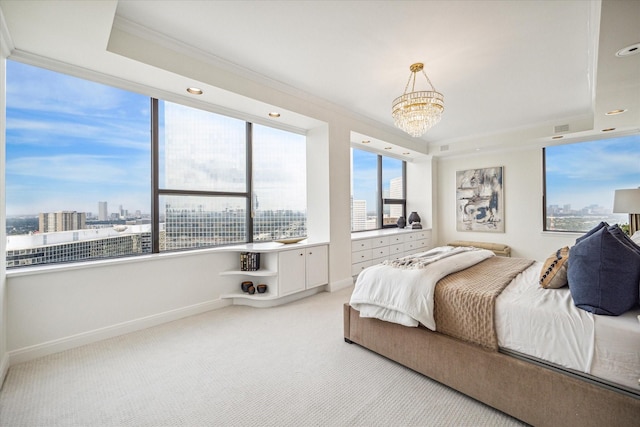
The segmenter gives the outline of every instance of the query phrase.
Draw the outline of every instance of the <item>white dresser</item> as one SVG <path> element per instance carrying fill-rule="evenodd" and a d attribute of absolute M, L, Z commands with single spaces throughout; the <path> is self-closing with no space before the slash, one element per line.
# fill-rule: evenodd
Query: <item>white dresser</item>
<path fill-rule="evenodd" d="M 366 267 L 380 263 L 387 259 L 392 259 L 420 252 L 425 251 L 431 248 L 431 229 L 400 229 L 395 228 L 351 233 L 352 247 L 352 275 L 356 276 Z"/>

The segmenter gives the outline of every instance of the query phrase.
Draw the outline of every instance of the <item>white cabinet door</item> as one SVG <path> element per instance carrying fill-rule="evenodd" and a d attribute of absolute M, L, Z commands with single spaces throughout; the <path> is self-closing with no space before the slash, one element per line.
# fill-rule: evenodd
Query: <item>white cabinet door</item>
<path fill-rule="evenodd" d="M 279 252 L 278 257 L 278 296 L 283 296 L 305 290 L 306 275 L 305 272 L 305 249 L 290 250 Z"/>
<path fill-rule="evenodd" d="M 326 284 L 328 283 L 328 246 L 317 246 L 306 249 L 306 288 L 308 289 Z"/>

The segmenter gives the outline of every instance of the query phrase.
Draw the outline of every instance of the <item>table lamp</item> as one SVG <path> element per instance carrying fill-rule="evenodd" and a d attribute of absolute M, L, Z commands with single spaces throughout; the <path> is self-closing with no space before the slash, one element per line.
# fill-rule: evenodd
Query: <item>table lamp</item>
<path fill-rule="evenodd" d="M 632 235 L 640 229 L 640 188 L 636 189 L 623 189 L 615 190 L 613 213 L 629 213 L 629 235 Z"/>

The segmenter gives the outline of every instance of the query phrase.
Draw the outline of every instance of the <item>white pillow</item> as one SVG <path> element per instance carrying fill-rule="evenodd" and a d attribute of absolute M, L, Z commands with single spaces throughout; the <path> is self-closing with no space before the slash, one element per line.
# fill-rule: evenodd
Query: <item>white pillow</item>
<path fill-rule="evenodd" d="M 638 231 L 637 231 L 631 236 L 631 240 L 635 243 L 639 245 L 640 245 L 640 230 Z"/>

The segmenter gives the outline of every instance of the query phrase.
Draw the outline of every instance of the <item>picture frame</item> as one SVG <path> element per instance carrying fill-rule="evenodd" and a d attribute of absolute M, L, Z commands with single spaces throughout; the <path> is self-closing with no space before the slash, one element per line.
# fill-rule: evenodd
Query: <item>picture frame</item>
<path fill-rule="evenodd" d="M 456 171 L 456 231 L 473 231 L 505 233 L 504 213 L 503 166 L 472 169 Z"/>

